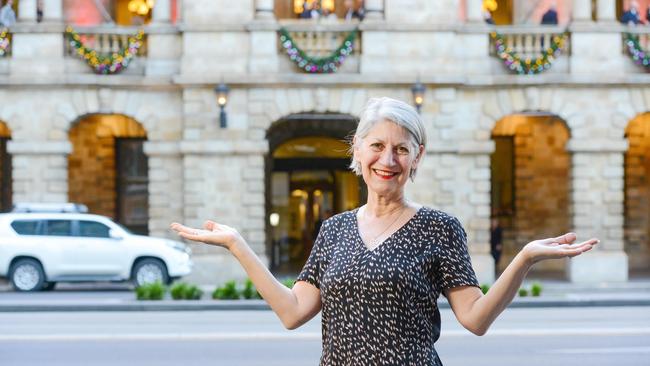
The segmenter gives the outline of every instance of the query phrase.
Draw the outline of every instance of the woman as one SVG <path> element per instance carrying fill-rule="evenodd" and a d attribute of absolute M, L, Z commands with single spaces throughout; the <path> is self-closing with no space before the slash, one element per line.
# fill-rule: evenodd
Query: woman
<path fill-rule="evenodd" d="M 368 201 L 363 207 L 336 215 L 324 222 L 310 255 L 293 288 L 289 290 L 276 280 L 235 229 L 208 220 L 201 231 L 176 224 L 171 225 L 183 238 L 225 247 L 239 260 L 262 296 L 288 329 L 298 328 L 322 310 L 322 365 L 442 365 L 433 345 L 440 335 L 440 316 L 436 301 L 441 293 L 446 296 L 458 320 L 465 328 L 478 335 L 484 335 L 490 325 L 512 300 L 531 266 L 543 259 L 573 257 L 589 250 L 598 242 L 594 239 L 575 245 L 576 236 L 571 233 L 555 238 L 534 241 L 525 246 L 485 296 L 480 290 L 468 255 L 465 232 L 457 219 L 444 213 L 404 199 L 404 187 L 409 178 L 413 179 L 424 155 L 426 143 L 425 129 L 417 112 L 408 104 L 389 98 L 370 99 L 363 113 L 352 143 L 352 170 L 363 178 L 368 188 Z"/>

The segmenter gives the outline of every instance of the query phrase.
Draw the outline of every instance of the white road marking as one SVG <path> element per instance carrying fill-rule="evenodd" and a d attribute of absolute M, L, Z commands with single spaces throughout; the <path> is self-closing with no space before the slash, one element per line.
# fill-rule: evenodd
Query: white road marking
<path fill-rule="evenodd" d="M 93 333 L 85 334 L 81 333 L 59 334 L 18 334 L 14 335 L 0 334 L 0 341 L 107 341 L 111 340 L 118 341 L 142 341 L 167 340 L 181 341 L 204 340 L 208 341 L 267 340 L 288 340 L 321 341 L 321 332 L 224 332 L 184 333 L 170 332 L 168 333 Z M 497 329 L 488 331 L 486 337 L 495 336 L 568 336 L 572 335 L 587 336 L 620 336 L 639 335 L 646 336 L 650 335 L 650 328 L 555 328 L 553 329 Z M 459 329 L 443 331 L 442 338 L 451 337 L 476 337 L 468 331 Z M 567 352 L 574 350 L 569 348 Z"/>

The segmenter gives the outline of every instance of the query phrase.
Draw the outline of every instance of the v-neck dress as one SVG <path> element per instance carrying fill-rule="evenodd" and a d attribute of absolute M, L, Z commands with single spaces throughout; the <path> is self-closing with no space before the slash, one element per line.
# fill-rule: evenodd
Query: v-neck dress
<path fill-rule="evenodd" d="M 436 210 L 422 206 L 409 221 L 373 250 L 368 250 L 360 236 L 356 214 L 358 209 L 336 215 L 324 222 L 307 261 L 297 280 L 308 282 L 320 289 L 322 308 L 322 353 L 320 365 L 442 365 L 434 346 L 440 335 L 440 316 L 437 300 L 443 290 L 460 286 L 479 286 L 472 268 L 467 248 L 465 232 L 457 218 Z"/>

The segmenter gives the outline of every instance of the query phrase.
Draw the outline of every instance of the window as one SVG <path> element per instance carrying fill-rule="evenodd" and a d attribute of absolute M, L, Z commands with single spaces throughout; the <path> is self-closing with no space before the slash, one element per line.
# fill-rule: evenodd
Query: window
<path fill-rule="evenodd" d="M 92 221 L 79 221 L 79 236 L 86 237 L 93 237 L 108 238 L 110 237 L 109 232 L 110 228 L 104 224 Z"/>
<path fill-rule="evenodd" d="M 48 220 L 46 226 L 45 235 L 54 236 L 70 236 L 71 232 L 71 220 Z"/>
<path fill-rule="evenodd" d="M 35 220 L 18 220 L 11 222 L 11 226 L 18 234 L 23 235 L 38 235 L 38 225 L 39 221 Z"/>

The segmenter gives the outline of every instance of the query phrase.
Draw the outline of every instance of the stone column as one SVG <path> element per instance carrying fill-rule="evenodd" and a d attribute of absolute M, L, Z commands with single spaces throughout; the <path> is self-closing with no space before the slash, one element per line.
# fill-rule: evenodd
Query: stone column
<path fill-rule="evenodd" d="M 274 0 L 255 0 L 255 19 L 260 20 L 270 20 L 275 18 L 274 11 Z"/>
<path fill-rule="evenodd" d="M 598 0 L 597 7 L 597 18 L 598 22 L 616 22 L 616 0 Z"/>
<path fill-rule="evenodd" d="M 18 22 L 25 23 L 36 23 L 37 7 L 37 0 L 22 0 L 18 2 Z"/>
<path fill-rule="evenodd" d="M 568 276 L 573 283 L 624 282 L 628 280 L 628 260 L 624 250 L 623 232 L 624 218 L 623 208 L 624 192 L 624 171 L 623 158 L 627 145 L 627 141 L 593 141 L 586 142 L 574 140 L 568 143 L 568 148 L 572 153 L 572 163 L 573 167 L 572 182 L 573 224 L 580 241 L 597 236 L 601 242 L 592 251 L 569 260 Z"/>
<path fill-rule="evenodd" d="M 148 51 L 145 75 L 172 75 L 178 73 L 182 48 L 177 46 L 181 43 L 181 37 L 177 30 L 171 24 L 171 7 L 170 0 L 157 0 L 153 10 L 152 26 L 151 26 L 147 36 Z"/>
<path fill-rule="evenodd" d="M 7 149 L 12 156 L 13 180 L 13 202 L 36 202 L 59 203 L 68 202 L 68 175 L 67 156 L 73 151 L 70 141 L 26 141 L 12 140 L 8 142 Z"/>
<path fill-rule="evenodd" d="M 170 0 L 157 0 L 154 6 L 153 11 L 152 18 L 152 22 L 156 24 L 160 24 L 161 23 L 166 24 L 171 22 L 171 6 Z"/>
<path fill-rule="evenodd" d="M 43 6 L 43 22 L 54 22 L 59 23 L 63 22 L 63 17 L 62 0 L 46 0 L 42 2 Z"/>
<path fill-rule="evenodd" d="M 149 228 L 151 236 L 170 237 L 169 226 L 171 222 L 182 220 L 183 216 L 183 179 L 182 158 L 179 147 L 178 142 L 148 141 L 144 145 L 144 151 L 148 158 L 149 170 Z"/>
<path fill-rule="evenodd" d="M 384 20 L 384 0 L 365 0 L 365 19 L 370 20 Z"/>
<path fill-rule="evenodd" d="M 592 0 L 573 0 L 573 11 L 572 18 L 573 22 L 592 22 Z"/>
<path fill-rule="evenodd" d="M 481 14 L 482 4 L 482 0 L 467 0 L 466 4 L 467 22 L 470 23 L 479 23 L 483 22 L 482 13 Z"/>

